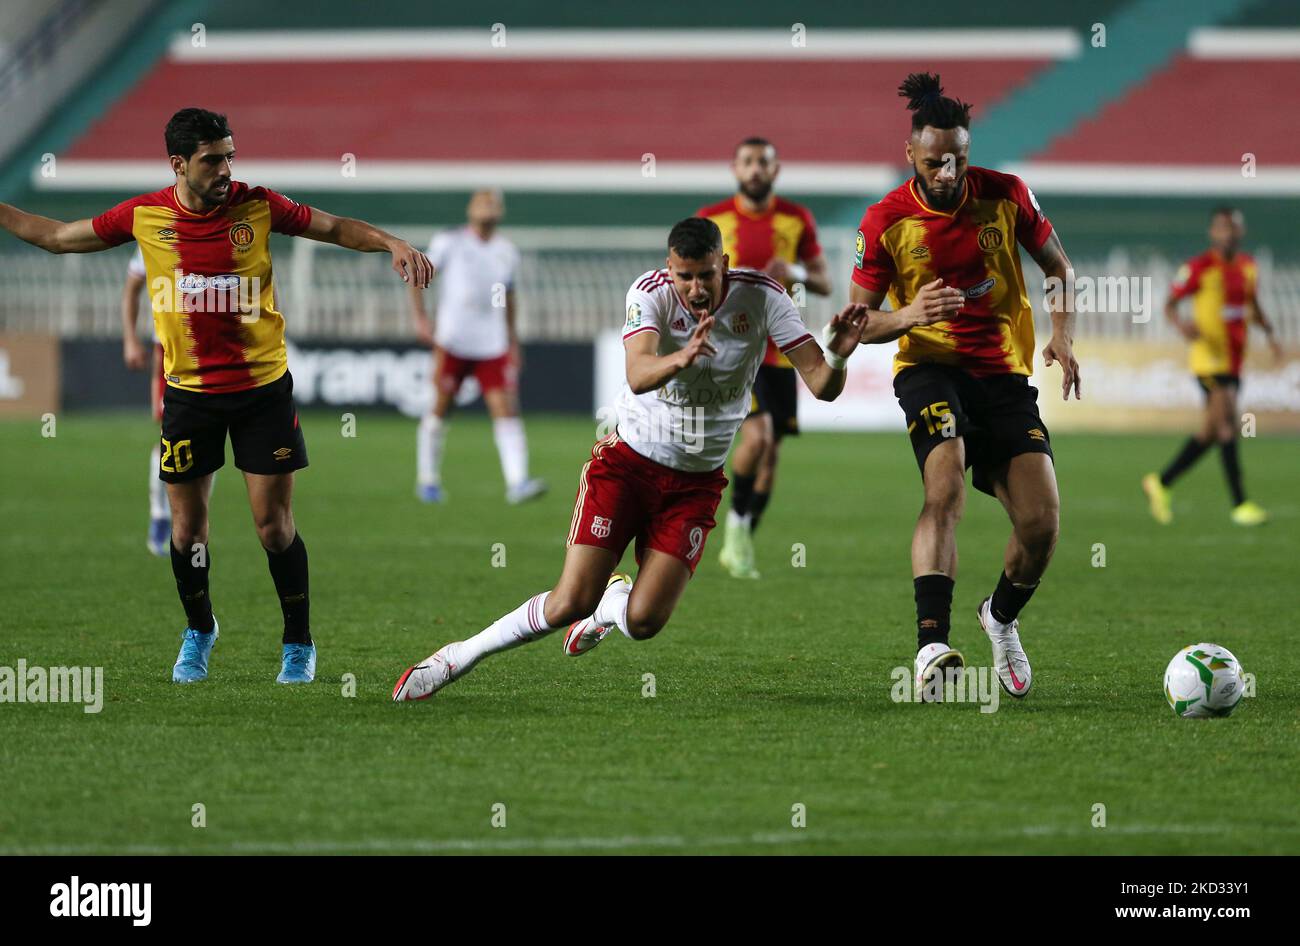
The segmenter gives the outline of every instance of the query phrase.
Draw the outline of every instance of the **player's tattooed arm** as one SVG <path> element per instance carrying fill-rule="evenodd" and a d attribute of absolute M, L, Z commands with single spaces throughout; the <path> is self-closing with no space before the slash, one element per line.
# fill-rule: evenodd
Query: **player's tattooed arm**
<path fill-rule="evenodd" d="M 84 253 L 108 249 L 111 245 L 98 237 L 89 218 L 71 222 L 64 222 L 25 212 L 11 205 L 0 203 L 0 226 L 24 241 L 52 253 Z"/>
<path fill-rule="evenodd" d="M 834 368 L 828 363 L 820 346 L 811 339 L 785 352 L 786 356 L 798 372 L 811 393 L 820 400 L 834 401 L 842 391 L 848 375 L 844 367 Z M 829 326 L 830 332 L 827 348 L 835 356 L 845 360 L 855 351 L 868 315 L 868 308 L 863 305 L 851 303 L 832 318 Z"/>
<path fill-rule="evenodd" d="M 310 223 L 301 235 L 316 240 L 363 252 L 390 252 L 393 258 L 392 267 L 404 281 L 421 289 L 427 288 L 434 273 L 434 267 L 425 255 L 409 243 L 358 219 L 336 216 L 312 207 Z"/>
<path fill-rule="evenodd" d="M 658 354 L 659 336 L 657 332 L 643 332 L 631 336 L 625 341 L 627 382 L 634 394 L 646 393 L 660 387 L 685 368 L 690 366 L 698 357 L 710 357 L 716 354 L 716 350 L 708 338 L 715 319 L 711 314 L 700 319 L 687 344 L 677 351 L 663 356 Z"/>
<path fill-rule="evenodd" d="M 944 286 L 941 279 L 936 279 L 921 288 L 911 303 L 895 311 L 883 311 L 879 307 L 886 297 L 885 291 L 869 290 L 855 283 L 850 284 L 850 302 L 868 306 L 867 318 L 860 339 L 861 344 L 889 343 L 914 328 L 932 324 L 951 318 L 960 312 L 965 297 L 959 289 Z"/>
<path fill-rule="evenodd" d="M 1052 306 L 1051 316 L 1053 325 L 1052 337 L 1042 351 L 1045 367 L 1058 362 L 1062 369 L 1062 398 L 1068 400 L 1072 388 L 1077 399 L 1081 399 L 1081 384 L 1079 364 L 1073 353 L 1074 291 L 1074 270 L 1054 229 L 1040 248 L 1031 254 L 1051 285 L 1058 287 L 1058 291 L 1048 293 L 1047 297 Z"/>

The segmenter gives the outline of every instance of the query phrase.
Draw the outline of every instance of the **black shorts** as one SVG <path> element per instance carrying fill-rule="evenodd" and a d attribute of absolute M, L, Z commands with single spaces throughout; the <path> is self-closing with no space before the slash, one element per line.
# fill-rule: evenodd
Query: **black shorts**
<path fill-rule="evenodd" d="M 1208 397 L 1212 390 L 1217 387 L 1224 387 L 1231 388 L 1235 393 L 1240 387 L 1240 376 L 1232 374 L 1215 374 L 1195 377 L 1204 394 Z"/>
<path fill-rule="evenodd" d="M 905 367 L 894 379 L 895 393 L 904 412 L 916 459 L 923 476 L 927 455 L 946 438 L 958 436 L 964 439 L 966 466 L 972 468 L 972 484 L 981 491 L 994 496 L 992 474 L 1013 457 L 1025 453 L 1043 453 L 1052 458 L 1049 433 L 1037 410 L 1037 391 L 1024 375 L 1008 374 L 978 378 L 959 368 L 934 363 Z"/>
<path fill-rule="evenodd" d="M 224 445 L 228 432 L 236 465 L 241 471 L 257 474 L 280 474 L 308 466 L 307 451 L 292 396 L 293 385 L 291 375 L 287 372 L 274 382 L 250 390 L 223 394 L 209 394 L 187 391 L 168 385 L 164 391 L 159 478 L 166 482 L 185 482 L 208 475 L 225 465 Z"/>
<path fill-rule="evenodd" d="M 750 414 L 771 413 L 775 439 L 779 440 L 785 436 L 795 436 L 799 434 L 797 411 L 797 394 L 796 369 L 790 367 L 761 364 L 754 382 Z"/>

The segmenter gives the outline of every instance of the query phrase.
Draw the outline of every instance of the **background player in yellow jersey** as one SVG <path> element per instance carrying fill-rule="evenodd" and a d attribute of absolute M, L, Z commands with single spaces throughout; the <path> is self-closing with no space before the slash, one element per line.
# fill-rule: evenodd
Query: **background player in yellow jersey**
<path fill-rule="evenodd" d="M 700 209 L 696 215 L 712 220 L 722 232 L 724 248 L 733 267 L 763 271 L 789 290 L 798 283 L 814 294 L 829 295 L 832 287 L 828 264 L 818 242 L 814 217 L 806 207 L 778 196 L 773 188 L 781 167 L 774 144 L 762 137 L 748 137 L 737 146 L 731 166 L 737 182 L 737 193 L 723 201 Z M 753 387 L 751 412 L 743 424 L 732 457 L 731 500 L 719 562 L 736 578 L 759 578 L 755 565 L 752 536 L 767 506 L 773 488 L 782 438 L 798 434 L 796 370 L 770 339 Z"/>
<path fill-rule="evenodd" d="M 174 576 L 188 622 L 171 679 L 180 684 L 207 679 L 208 659 L 219 632 L 209 596 L 208 504 L 214 471 L 224 464 L 224 445 L 229 435 L 236 465 L 243 471 L 256 530 L 264 548 L 284 619 L 280 683 L 306 683 L 315 678 L 316 651 L 309 627 L 308 558 L 292 514 L 293 471 L 307 466 L 306 449 L 293 400 L 281 314 L 276 309 L 269 245 L 270 232 L 302 236 L 365 252 L 390 252 L 394 269 L 404 281 L 427 287 L 433 269 L 425 256 L 409 244 L 362 221 L 338 217 L 296 203 L 272 191 L 233 180 L 234 144 L 225 115 L 190 107 L 174 114 L 163 133 L 175 181 L 161 190 L 129 199 L 99 216 L 68 223 L 34 215 L 0 202 L 0 228 L 51 253 L 93 253 L 134 239 L 143 252 L 155 327 L 164 350 L 165 380 L 159 477 L 166 483 L 172 518 L 171 553 Z"/>
<path fill-rule="evenodd" d="M 1213 211 L 1208 233 L 1212 248 L 1185 263 L 1178 272 L 1165 306 L 1165 317 L 1190 341 L 1189 366 L 1206 397 L 1202 430 L 1190 437 L 1162 474 L 1150 473 L 1142 480 L 1154 519 L 1165 525 L 1173 520 L 1169 487 L 1217 442 L 1233 503 L 1231 519 L 1239 525 L 1258 525 L 1267 521 L 1266 511 L 1245 496 L 1237 447 L 1239 416 L 1237 398 L 1250 321 L 1260 326 L 1266 334 L 1275 357 L 1281 361 L 1282 350 L 1257 300 L 1258 272 L 1254 259 L 1239 249 L 1246 229 L 1240 210 L 1226 206 Z M 1189 322 L 1179 318 L 1179 302 L 1193 297 L 1193 317 Z"/>
<path fill-rule="evenodd" d="M 871 307 L 861 341 L 872 344 L 898 339 L 894 383 L 923 480 L 924 502 L 912 539 L 912 557 L 918 636 L 915 672 L 923 697 L 935 673 L 964 666 L 964 657 L 947 643 L 957 557 L 955 530 L 965 502 L 965 467 L 973 467 L 973 485 L 1001 501 L 1013 526 L 994 593 L 980 603 L 977 616 L 992 645 L 994 666 L 1004 689 L 1014 697 L 1025 697 L 1031 686 L 1030 664 L 1018 637 L 1018 617 L 1045 572 L 1057 539 L 1059 502 L 1049 437 L 1036 406 L 1037 390 L 1028 384 L 1033 358 L 1033 318 L 1018 255 L 1022 245 L 1048 276 L 1070 285 L 1070 264 L 1054 230 L 1023 181 L 1011 175 L 968 166 L 970 105 L 943 95 L 938 76 L 913 73 L 899 88 L 913 114 L 905 154 L 915 176 L 866 211 L 858 237 L 850 300 Z M 1052 311 L 1053 335 L 1043 351 L 1044 363 L 1062 365 L 1062 398 L 1079 393 L 1079 368 L 1072 351 L 1072 317 L 1068 311 Z M 894 311 L 878 311 L 887 294 Z M 1053 293 L 1063 309 L 1068 295 Z"/>

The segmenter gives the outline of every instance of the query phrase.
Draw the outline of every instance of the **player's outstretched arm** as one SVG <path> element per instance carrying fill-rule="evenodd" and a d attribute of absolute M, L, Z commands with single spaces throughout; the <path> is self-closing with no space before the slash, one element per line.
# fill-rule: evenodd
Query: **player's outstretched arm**
<path fill-rule="evenodd" d="M 960 312 L 965 297 L 958 288 L 944 287 L 941 279 L 936 279 L 921 288 L 911 303 L 895 311 L 883 311 L 879 307 L 887 294 L 883 291 L 866 289 L 855 282 L 850 284 L 850 302 L 868 307 L 868 315 L 860 341 L 863 345 L 891 342 L 914 328 L 928 325 L 951 318 Z"/>
<path fill-rule="evenodd" d="M 95 232 L 90 218 L 66 223 L 49 218 L 27 213 L 11 205 L 0 203 L 0 226 L 22 240 L 49 252 L 58 254 L 95 252 L 109 248 L 110 244 L 100 239 Z"/>
<path fill-rule="evenodd" d="M 312 207 L 311 221 L 301 235 L 316 240 L 363 252 L 391 252 L 393 259 L 392 267 L 404 281 L 421 289 L 427 288 L 435 270 L 425 254 L 409 243 L 358 219 L 335 216 Z"/>
<path fill-rule="evenodd" d="M 1044 365 L 1059 363 L 1062 369 L 1062 398 L 1067 401 L 1072 388 L 1077 399 L 1081 399 L 1081 383 L 1079 366 L 1072 349 L 1074 316 L 1073 303 L 1074 270 L 1054 229 L 1040 248 L 1032 254 L 1046 278 L 1065 288 L 1064 292 L 1048 293 L 1052 305 L 1053 335 L 1043 350 Z"/>
<path fill-rule="evenodd" d="M 682 370 L 690 365 L 699 357 L 712 357 L 717 351 L 707 337 L 715 321 L 713 315 L 706 315 L 699 321 L 686 346 L 675 352 L 662 356 L 657 353 L 659 337 L 657 332 L 644 332 L 633 335 L 625 341 L 627 382 L 634 394 L 642 394 L 659 388 Z"/>
<path fill-rule="evenodd" d="M 806 342 L 786 352 L 786 356 L 799 373 L 804 383 L 816 398 L 827 401 L 835 400 L 842 391 L 847 377 L 845 361 L 856 349 L 870 311 L 865 305 L 851 303 L 833 317 L 823 334 L 827 354 L 814 342 Z"/>

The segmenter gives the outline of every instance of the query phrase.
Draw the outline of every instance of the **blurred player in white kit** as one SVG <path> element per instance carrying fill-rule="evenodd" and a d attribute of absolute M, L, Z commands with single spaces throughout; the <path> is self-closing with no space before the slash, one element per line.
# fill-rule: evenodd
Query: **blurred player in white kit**
<path fill-rule="evenodd" d="M 123 333 L 123 357 L 126 367 L 132 370 L 148 369 L 150 373 L 151 409 L 155 421 L 161 423 L 163 389 L 165 382 L 163 374 L 162 349 L 151 319 L 151 357 L 146 355 L 146 351 L 137 334 L 136 326 L 140 305 L 140 296 L 146 284 L 146 272 L 141 251 L 137 248 L 128 265 L 126 281 L 123 290 L 121 309 Z M 171 532 L 171 515 L 165 485 L 158 477 L 161 450 L 159 442 L 155 441 L 151 451 L 149 485 L 150 523 L 147 538 L 147 547 L 156 556 L 168 556 Z"/>
<path fill-rule="evenodd" d="M 441 468 L 448 426 L 447 418 L 463 382 L 472 373 L 480 386 L 490 416 L 506 486 L 506 501 L 514 504 L 538 497 L 547 490 L 544 481 L 529 476 L 527 443 L 518 405 L 517 379 L 521 358 L 515 323 L 516 307 L 515 284 L 520 255 L 514 245 L 496 231 L 504 213 L 504 200 L 497 190 L 479 190 L 472 195 L 467 208 L 468 226 L 435 234 L 427 254 L 436 269 L 440 293 L 435 322 L 430 320 L 424 309 L 423 293 L 413 288 L 409 294 L 416 336 L 433 347 L 435 398 L 432 410 L 420 421 L 417 438 L 417 494 L 423 502 L 443 502 Z"/>

